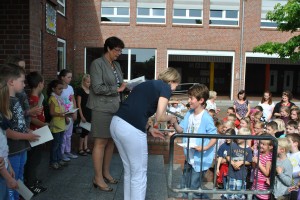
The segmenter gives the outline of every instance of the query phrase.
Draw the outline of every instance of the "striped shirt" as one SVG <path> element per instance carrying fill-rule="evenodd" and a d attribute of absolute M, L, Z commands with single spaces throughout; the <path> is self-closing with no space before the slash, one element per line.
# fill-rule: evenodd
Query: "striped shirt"
<path fill-rule="evenodd" d="M 266 177 L 258 167 L 254 169 L 254 179 L 252 187 L 252 190 L 265 190 L 269 189 L 269 185 L 267 184 L 266 183 L 266 179 L 269 177 Z M 268 153 L 270 154 L 262 155 L 260 153 L 259 162 L 262 166 L 266 167 L 266 163 L 269 161 L 272 162 L 272 153 Z M 263 200 L 267 200 L 270 199 L 270 195 L 256 195 L 259 199 Z M 257 182 L 257 189 L 256 186 L 256 180 Z"/>

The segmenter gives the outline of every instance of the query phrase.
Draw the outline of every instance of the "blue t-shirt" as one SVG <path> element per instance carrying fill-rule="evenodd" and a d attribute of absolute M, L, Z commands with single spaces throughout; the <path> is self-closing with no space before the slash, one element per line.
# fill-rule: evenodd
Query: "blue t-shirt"
<path fill-rule="evenodd" d="M 243 161 L 245 157 L 245 161 L 252 162 L 252 151 L 250 147 L 243 148 L 238 145 L 239 144 L 233 143 L 232 144 L 231 143 L 232 147 L 230 154 L 231 158 L 231 161 Z M 243 180 L 246 181 L 247 171 L 247 167 L 246 169 L 245 165 L 242 165 L 239 170 L 235 170 L 232 166 L 233 165 L 229 164 L 229 171 L 228 175 L 231 179 L 232 178 L 239 180 Z M 246 149 L 245 155 L 244 157 L 244 152 Z"/>
<path fill-rule="evenodd" d="M 136 86 L 128 96 L 126 100 L 122 103 L 119 109 L 115 115 L 119 116 L 121 118 L 136 128 L 144 132 L 145 132 L 146 124 L 149 118 L 156 112 L 157 108 L 158 101 L 160 97 L 164 97 L 170 99 L 172 93 L 170 85 L 166 83 L 161 80 L 149 80 L 151 81 L 146 81 Z"/>
<path fill-rule="evenodd" d="M 217 152 L 218 157 L 220 157 L 225 158 L 225 157 L 230 155 L 230 143 L 228 143 L 226 142 L 222 144 L 219 148 Z"/>

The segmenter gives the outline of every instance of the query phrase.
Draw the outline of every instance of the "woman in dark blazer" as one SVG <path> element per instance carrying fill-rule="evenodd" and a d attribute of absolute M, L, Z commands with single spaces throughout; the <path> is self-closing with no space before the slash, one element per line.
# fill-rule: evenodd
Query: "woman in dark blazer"
<path fill-rule="evenodd" d="M 94 138 L 94 142 L 93 155 L 92 153 L 95 175 L 93 181 L 94 186 L 103 191 L 110 191 L 114 190 L 106 183 L 116 184 L 118 181 L 112 177 L 109 170 L 110 168 L 110 164 L 114 148 L 114 143 L 111 137 L 110 130 L 109 129 L 112 117 L 119 107 L 120 101 L 120 97 L 119 93 L 125 89 L 126 85 L 123 81 L 122 73 L 119 62 L 114 61 L 121 55 L 124 44 L 122 40 L 116 37 L 110 37 L 105 41 L 104 48 L 104 55 L 92 62 L 90 70 L 91 84 L 91 88 L 87 106 L 92 110 L 91 131 Z"/>
<path fill-rule="evenodd" d="M 290 91 L 286 90 L 287 91 L 283 91 L 282 96 L 282 100 L 275 105 L 273 112 L 273 117 L 276 118 L 281 116 L 280 112 L 280 108 L 283 106 L 286 106 L 290 108 L 291 110 L 291 107 L 295 105 L 292 101 L 291 103 L 291 101 L 293 97 L 292 93 Z"/>

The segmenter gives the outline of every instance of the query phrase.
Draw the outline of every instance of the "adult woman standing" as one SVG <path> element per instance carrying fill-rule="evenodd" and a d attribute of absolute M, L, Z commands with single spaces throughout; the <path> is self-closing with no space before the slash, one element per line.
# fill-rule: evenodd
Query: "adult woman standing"
<path fill-rule="evenodd" d="M 272 117 L 272 115 L 274 108 L 275 105 L 274 104 L 272 101 L 272 93 L 268 91 L 265 91 L 261 101 L 258 105 L 259 107 L 260 105 L 263 109 L 263 116 L 266 122 L 269 122 Z"/>
<path fill-rule="evenodd" d="M 164 138 L 162 133 L 150 126 L 146 127 L 147 120 L 155 113 L 156 121 L 161 122 L 170 121 L 174 116 L 170 115 L 166 115 L 166 109 L 173 90 L 175 90 L 181 78 L 179 73 L 173 68 L 169 68 L 160 73 L 157 80 L 147 81 L 136 86 L 129 95 L 127 99 L 123 102 L 118 111 L 113 118 L 110 128 L 112 136 L 118 149 L 124 165 L 124 200 L 144 200 L 145 198 L 147 182 L 147 166 L 148 158 L 147 135 L 145 132 L 149 132 L 155 137 Z"/>
<path fill-rule="evenodd" d="M 292 101 L 291 103 L 291 101 L 293 97 L 292 93 L 290 91 L 286 90 L 287 91 L 283 91 L 282 96 L 282 100 L 275 105 L 273 112 L 273 117 L 279 117 L 281 116 L 280 112 L 280 108 L 283 106 L 286 106 L 290 108 L 295 105 Z"/>
<path fill-rule="evenodd" d="M 250 110 L 250 106 L 249 102 L 246 98 L 245 90 L 240 90 L 237 95 L 238 99 L 234 101 L 234 105 L 233 106 L 235 110 L 237 119 L 241 120 L 242 118 L 247 117 L 249 116 Z"/>
<path fill-rule="evenodd" d="M 115 185 L 118 181 L 110 175 L 110 164 L 114 148 L 114 143 L 111 137 L 109 127 L 114 113 L 119 109 L 120 99 L 119 93 L 125 89 L 126 84 L 123 82 L 122 73 L 119 63 L 115 61 L 120 55 L 125 45 L 122 40 L 116 37 L 110 37 L 105 41 L 104 48 L 104 54 L 102 57 L 97 59 L 92 62 L 90 70 L 90 75 L 91 81 L 90 92 L 87 105 L 92 111 L 91 132 L 95 140 L 94 141 L 93 156 L 92 154 L 95 175 L 93 181 L 94 186 L 104 191 L 112 191 L 113 189 L 107 185 L 107 182 Z"/>

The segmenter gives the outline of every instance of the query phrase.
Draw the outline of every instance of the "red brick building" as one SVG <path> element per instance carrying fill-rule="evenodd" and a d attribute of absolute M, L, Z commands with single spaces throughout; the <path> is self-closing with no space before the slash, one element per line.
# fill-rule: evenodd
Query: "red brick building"
<path fill-rule="evenodd" d="M 0 63 L 4 62 L 7 55 L 16 54 L 25 58 L 29 70 L 40 70 L 47 79 L 53 78 L 60 69 L 65 67 L 73 69 L 75 77 L 80 73 L 89 72 L 89 66 L 92 60 L 101 55 L 105 39 L 111 36 L 121 37 L 126 46 L 120 59 L 125 79 L 131 79 L 144 74 L 148 79 L 154 78 L 163 69 L 170 66 L 177 68 L 182 73 L 182 82 L 198 82 L 203 83 L 220 94 L 233 98 L 239 90 L 245 88 L 248 94 L 261 95 L 264 90 L 268 89 L 279 96 L 283 89 L 290 89 L 295 94 L 300 92 L 300 72 L 299 63 L 294 63 L 271 56 L 252 53 L 253 47 L 268 41 L 284 42 L 299 32 L 293 34 L 276 31 L 276 25 L 265 20 L 266 11 L 271 10 L 276 3 L 286 3 L 288 0 L 259 0 L 255 1 L 235 0 L 125 0 L 44 0 L 37 1 L 21 0 L 6 0 L 0 2 L 0 32 L 1 36 L 0 41 Z M 57 12 L 55 16 L 50 11 L 54 8 Z M 55 24 L 55 33 L 51 32 Z M 48 13 L 46 7 L 51 7 Z"/>

